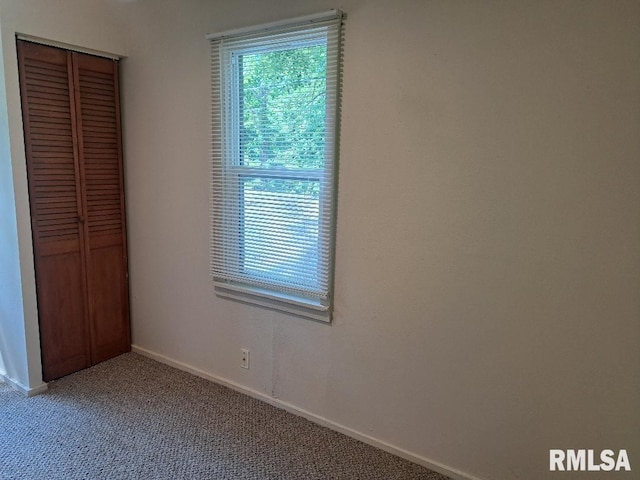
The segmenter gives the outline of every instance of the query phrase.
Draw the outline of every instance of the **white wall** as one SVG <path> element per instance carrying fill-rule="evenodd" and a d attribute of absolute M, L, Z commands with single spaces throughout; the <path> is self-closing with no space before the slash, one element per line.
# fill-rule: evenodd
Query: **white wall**
<path fill-rule="evenodd" d="M 11 171 L 11 157 L 8 139 L 9 135 L 4 82 L 4 75 L 0 74 L 0 256 L 0 375 L 13 379 L 28 377 L 26 366 L 26 344 L 24 328 L 24 320 L 21 300 L 22 296 L 20 277 L 19 257 L 14 195 Z M 0 48 L 0 64 L 2 64 L 2 52 Z"/>
<path fill-rule="evenodd" d="M 2 48 L 0 55 L 0 137 L 0 246 L 0 356 L 4 372 L 16 386 L 27 391 L 42 389 L 42 380 L 30 219 L 17 64 L 15 37 L 18 33 L 115 54 L 125 54 L 126 35 L 121 29 L 108 4 L 99 0 L 67 0 L 56 2 L 44 0 L 0 0 L 0 44 Z"/>
<path fill-rule="evenodd" d="M 123 7 L 131 33 L 129 56 L 123 65 L 123 78 L 133 331 L 134 344 L 269 395 L 433 461 L 485 479 L 538 479 L 548 477 L 548 448 L 626 448 L 640 469 L 640 321 L 640 161 L 640 4 L 629 1 L 341 1 L 186 1 L 157 0 L 132 2 Z M 216 298 L 208 274 L 209 53 L 204 34 L 334 8 L 347 12 L 339 193 L 335 321 L 328 326 Z M 239 348 L 251 348 L 252 370 L 239 369 Z"/>
<path fill-rule="evenodd" d="M 409 452 L 425 462 L 432 461 L 481 479 L 548 479 L 548 448 L 628 448 L 634 470 L 640 467 L 640 294 L 640 162 L 640 3 L 626 0 L 498 1 L 402 1 L 344 0 L 339 5 L 323 0 L 235 1 L 167 0 L 112 2 L 119 16 L 97 21 L 103 11 L 78 0 L 56 1 L 61 14 L 44 2 L 0 0 L 22 278 L 27 329 L 34 327 L 34 308 L 28 215 L 12 31 L 31 24 L 37 34 L 106 51 L 126 51 L 122 76 L 133 339 L 137 346 L 278 399 Z M 339 190 L 335 321 L 329 326 L 216 298 L 208 274 L 209 51 L 204 34 L 334 8 L 347 12 Z M 239 369 L 239 348 L 251 348 L 251 370 Z M 90 22 L 77 27 L 64 18 L 70 12 Z M 2 14 L 5 4 L 13 12 L 8 21 Z M 617 473 L 613 478 L 631 478 L 631 474 Z"/>

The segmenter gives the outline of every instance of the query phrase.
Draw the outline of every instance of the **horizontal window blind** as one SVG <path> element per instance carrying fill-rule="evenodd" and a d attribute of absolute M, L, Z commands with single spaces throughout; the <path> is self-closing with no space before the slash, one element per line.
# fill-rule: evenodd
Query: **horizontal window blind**
<path fill-rule="evenodd" d="M 340 65 L 340 40 L 341 14 L 334 12 L 328 16 L 230 35 L 211 36 L 212 93 L 211 271 L 218 293 L 248 301 L 255 297 L 257 303 L 290 311 L 313 317 L 327 317 L 330 311 L 333 269 L 334 213 L 337 111 Z"/>

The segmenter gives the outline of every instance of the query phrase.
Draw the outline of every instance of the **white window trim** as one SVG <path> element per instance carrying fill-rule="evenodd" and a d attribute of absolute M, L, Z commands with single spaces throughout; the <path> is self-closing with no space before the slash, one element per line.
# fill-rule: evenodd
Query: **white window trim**
<path fill-rule="evenodd" d="M 308 24 L 323 22 L 335 19 L 342 19 L 343 15 L 342 11 L 333 9 L 328 11 L 274 22 L 264 23 L 259 25 L 234 29 L 216 33 L 211 33 L 206 35 L 207 40 L 214 40 L 222 38 L 229 38 L 251 34 L 262 34 L 277 30 Z"/>

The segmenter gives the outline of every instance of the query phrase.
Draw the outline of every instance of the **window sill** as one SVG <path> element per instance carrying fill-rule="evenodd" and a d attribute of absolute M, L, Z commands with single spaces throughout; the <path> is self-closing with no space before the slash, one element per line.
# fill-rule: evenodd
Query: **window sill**
<path fill-rule="evenodd" d="M 214 283 L 215 291 L 217 296 L 263 307 L 298 316 L 322 322 L 331 323 L 331 309 L 329 305 L 323 304 L 320 300 L 312 299 L 300 296 L 267 290 L 262 288 L 231 283 L 216 281 Z"/>

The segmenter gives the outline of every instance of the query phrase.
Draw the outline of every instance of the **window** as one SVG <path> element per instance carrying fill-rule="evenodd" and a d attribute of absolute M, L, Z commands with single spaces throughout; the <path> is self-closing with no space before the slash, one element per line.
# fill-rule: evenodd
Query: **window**
<path fill-rule="evenodd" d="M 333 12 L 270 25 L 209 36 L 212 49 L 212 137 L 211 272 L 218 295 L 326 321 L 330 321 L 335 217 L 334 199 L 337 141 L 337 110 L 339 75 L 341 13 Z"/>

